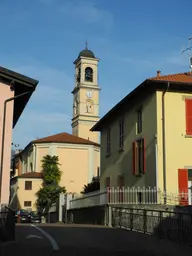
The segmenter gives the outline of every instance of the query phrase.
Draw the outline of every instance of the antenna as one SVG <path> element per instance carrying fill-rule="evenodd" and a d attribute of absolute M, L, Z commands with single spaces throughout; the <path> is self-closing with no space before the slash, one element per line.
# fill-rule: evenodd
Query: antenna
<path fill-rule="evenodd" d="M 183 53 L 188 52 L 190 64 L 189 69 L 190 67 L 190 72 L 192 72 L 192 46 L 191 41 L 192 43 L 192 38 L 191 36 L 188 40 L 188 47 L 182 51 L 180 52 Z"/>

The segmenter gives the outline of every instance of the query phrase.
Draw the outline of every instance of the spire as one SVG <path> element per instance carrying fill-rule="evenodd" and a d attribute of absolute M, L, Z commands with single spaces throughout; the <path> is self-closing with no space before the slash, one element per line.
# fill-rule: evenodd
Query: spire
<path fill-rule="evenodd" d="M 88 43 L 87 38 L 86 36 L 85 49 L 88 50 Z"/>

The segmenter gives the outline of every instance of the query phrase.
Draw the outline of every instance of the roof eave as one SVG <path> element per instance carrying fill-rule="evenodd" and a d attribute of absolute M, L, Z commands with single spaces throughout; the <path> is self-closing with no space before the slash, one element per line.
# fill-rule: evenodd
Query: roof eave
<path fill-rule="evenodd" d="M 144 86 L 151 84 L 155 84 L 154 89 L 159 90 L 157 89 L 161 90 L 167 87 L 163 87 L 168 83 L 172 85 L 182 85 L 183 89 L 187 86 L 191 87 L 191 91 L 192 89 L 192 83 L 182 82 L 178 82 L 166 80 L 159 80 L 147 79 L 138 86 L 130 93 L 126 96 L 118 103 L 102 118 L 89 130 L 93 132 L 96 131 L 101 131 L 102 127 L 105 126 L 105 122 L 110 116 L 110 115 L 114 114 L 114 113 L 121 105 L 127 101 L 140 91 L 143 87 Z M 184 86 L 185 84 L 186 86 Z"/>

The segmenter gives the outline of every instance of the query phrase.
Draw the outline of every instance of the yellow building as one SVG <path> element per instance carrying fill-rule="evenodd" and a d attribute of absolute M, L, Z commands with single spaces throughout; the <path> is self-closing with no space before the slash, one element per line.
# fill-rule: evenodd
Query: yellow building
<path fill-rule="evenodd" d="M 191 200 L 191 191 L 187 188 L 191 186 L 192 174 L 192 158 L 191 154 L 192 150 L 192 73 L 183 73 L 164 76 L 158 71 L 156 77 L 147 79 L 137 87 L 108 112 L 91 130 L 101 132 L 101 189 L 107 186 L 114 187 L 120 187 L 124 186 L 135 187 L 156 187 L 162 191 L 177 193 L 182 191 L 190 193 L 189 198 L 189 204 Z"/>
<path fill-rule="evenodd" d="M 78 194 L 82 191 L 84 184 L 90 183 L 93 177 L 99 175 L 100 163 L 100 147 L 98 134 L 90 131 L 91 127 L 99 120 L 99 93 L 100 89 L 98 85 L 98 63 L 99 59 L 95 58 L 94 53 L 86 48 L 85 50 L 81 51 L 78 57 L 75 61 L 75 69 L 76 79 L 74 88 L 72 92 L 73 96 L 73 107 L 72 130 L 72 134 L 62 133 L 36 140 L 29 143 L 25 149 L 15 157 L 16 168 L 19 176 L 14 176 L 11 181 L 11 201 L 12 205 L 16 205 L 21 208 L 30 208 L 34 209 L 36 198 L 35 194 L 41 185 L 42 181 L 41 173 L 42 159 L 46 154 L 59 156 L 60 167 L 62 174 L 60 185 L 65 187 L 68 193 L 74 193 Z M 29 189 L 27 184 L 31 184 Z"/>

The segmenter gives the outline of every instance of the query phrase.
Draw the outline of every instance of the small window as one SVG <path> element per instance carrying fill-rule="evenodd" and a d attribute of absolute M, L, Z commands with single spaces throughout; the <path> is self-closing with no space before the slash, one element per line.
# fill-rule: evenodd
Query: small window
<path fill-rule="evenodd" d="M 138 109 L 137 116 L 137 133 L 141 133 L 142 131 L 142 109 L 140 109 L 139 111 Z"/>
<path fill-rule="evenodd" d="M 122 175 L 118 175 L 117 180 L 117 185 L 119 188 L 123 188 L 124 186 L 124 176 Z"/>
<path fill-rule="evenodd" d="M 30 171 L 33 172 L 33 165 L 34 164 L 30 163 Z"/>
<path fill-rule="evenodd" d="M 146 171 L 146 156 L 145 139 L 143 138 L 139 140 L 133 142 L 133 174 L 138 175 L 144 174 Z"/>
<path fill-rule="evenodd" d="M 106 177 L 105 182 L 105 186 L 106 188 L 110 188 L 111 184 L 110 183 L 110 177 Z"/>
<path fill-rule="evenodd" d="M 100 167 L 97 167 L 97 177 L 101 176 L 100 175 Z"/>
<path fill-rule="evenodd" d="M 24 207 L 31 207 L 32 203 L 31 201 L 24 201 Z"/>
<path fill-rule="evenodd" d="M 93 82 L 93 72 L 92 68 L 88 67 L 85 69 L 85 81 L 89 82 Z"/>
<path fill-rule="evenodd" d="M 106 134 L 106 153 L 108 156 L 111 152 L 111 130 L 109 127 Z"/>
<path fill-rule="evenodd" d="M 32 190 L 32 181 L 25 181 L 25 190 Z"/>
<path fill-rule="evenodd" d="M 121 150 L 124 146 L 124 120 L 120 120 L 119 125 L 119 147 Z"/>

